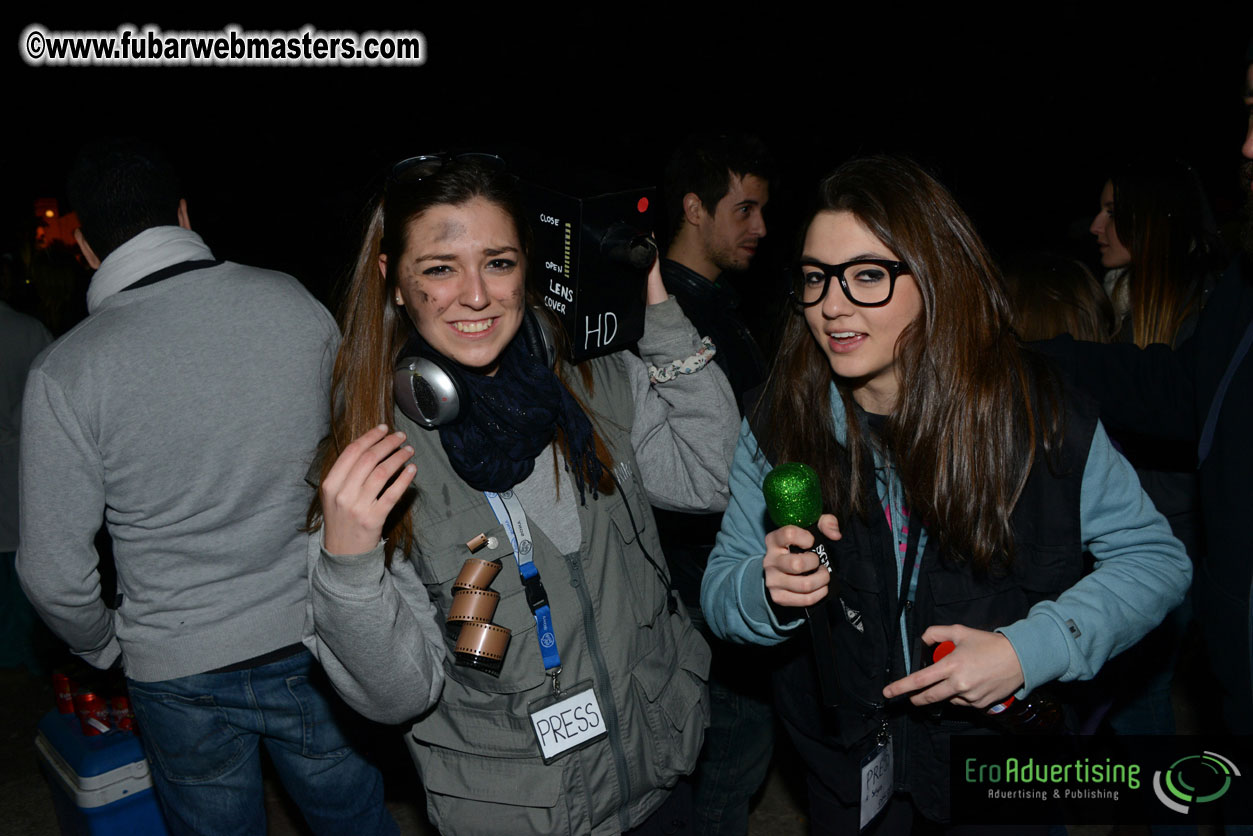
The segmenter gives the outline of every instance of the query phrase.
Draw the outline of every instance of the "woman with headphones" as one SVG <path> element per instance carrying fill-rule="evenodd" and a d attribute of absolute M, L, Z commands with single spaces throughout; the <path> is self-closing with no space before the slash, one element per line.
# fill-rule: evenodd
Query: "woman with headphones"
<path fill-rule="evenodd" d="M 495 157 L 416 157 L 397 164 L 369 225 L 341 319 L 344 335 L 332 376 L 333 412 L 311 524 L 318 530 L 311 553 L 311 643 L 345 701 L 367 716 L 388 723 L 413 721 L 406 739 L 425 786 L 430 819 L 443 833 L 648 833 L 683 818 L 681 792 L 670 791 L 695 762 L 707 717 L 708 650 L 671 592 L 648 503 L 686 510 L 723 507 L 737 421 L 733 398 L 722 373 L 706 365 L 711 353 L 666 294 L 656 264 L 649 275 L 640 358 L 624 352 L 570 366 L 562 356 L 560 327 L 547 327 L 526 281 L 530 236 L 514 183 Z"/>

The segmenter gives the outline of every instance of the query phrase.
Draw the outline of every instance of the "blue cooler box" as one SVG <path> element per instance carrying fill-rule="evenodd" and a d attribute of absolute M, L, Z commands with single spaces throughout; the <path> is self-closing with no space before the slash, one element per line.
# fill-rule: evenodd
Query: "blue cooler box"
<path fill-rule="evenodd" d="M 167 832 L 153 792 L 149 768 L 138 739 L 129 732 L 115 730 L 99 736 L 84 736 L 76 715 L 63 715 L 52 709 L 40 720 L 35 743 L 41 765 L 50 784 L 61 832 L 67 836 L 164 836 Z"/>

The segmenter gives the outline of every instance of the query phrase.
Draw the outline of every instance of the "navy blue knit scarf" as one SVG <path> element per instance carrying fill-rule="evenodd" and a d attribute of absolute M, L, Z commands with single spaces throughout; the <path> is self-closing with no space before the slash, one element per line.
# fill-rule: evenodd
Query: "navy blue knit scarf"
<path fill-rule="evenodd" d="M 603 468 L 595 455 L 591 421 L 550 367 L 531 354 L 521 334 L 517 335 L 503 351 L 494 377 L 467 371 L 461 375 L 469 394 L 469 403 L 461 419 L 439 429 L 441 442 L 455 471 L 470 486 L 479 491 L 504 492 L 524 480 L 533 472 L 536 457 L 552 442 L 558 427 L 563 430 L 571 458 L 566 469 L 572 471 L 582 504 L 585 495 L 585 471 L 590 478 L 593 497 Z"/>

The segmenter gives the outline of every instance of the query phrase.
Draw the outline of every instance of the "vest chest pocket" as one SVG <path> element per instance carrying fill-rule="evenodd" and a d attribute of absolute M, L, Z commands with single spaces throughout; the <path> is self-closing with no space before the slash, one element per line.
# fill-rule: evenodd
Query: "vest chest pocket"
<path fill-rule="evenodd" d="M 500 676 L 459 665 L 449 665 L 447 671 L 449 677 L 471 689 L 489 693 L 516 693 L 529 690 L 545 683 L 544 669 L 539 650 L 534 617 L 529 609 L 510 542 L 503 528 L 497 524 L 484 532 L 482 525 L 475 525 L 475 516 L 469 512 L 457 515 L 419 536 L 420 544 L 419 553 L 412 558 L 422 579 L 438 608 L 441 620 L 447 615 L 452 604 L 454 583 L 466 560 L 472 557 L 484 560 L 500 560 L 501 569 L 489 587 L 501 596 L 490 623 L 509 629 L 511 634 Z M 495 549 L 486 546 L 473 553 L 464 544 L 482 532 L 495 539 Z M 456 642 L 444 633 L 451 660 Z"/>
<path fill-rule="evenodd" d="M 1083 556 L 1073 547 L 1029 544 L 1025 544 L 1018 547 L 1012 572 L 1017 582 L 1025 591 L 1028 608 L 1043 600 L 1052 600 L 1075 584 L 1084 574 Z"/>
<path fill-rule="evenodd" d="M 1000 575 L 979 577 L 968 567 L 946 566 L 938 563 L 923 570 L 933 603 L 929 624 L 919 624 L 919 632 L 932 624 L 960 624 L 977 629 L 990 630 L 1008 625 L 1025 616 L 1030 607 L 1042 600 L 1053 599 L 1074 584 L 1082 575 L 1082 559 L 1073 548 L 1062 546 L 1042 546 L 1028 543 L 1019 545 L 1009 571 Z"/>
<path fill-rule="evenodd" d="M 931 606 L 922 608 L 917 628 L 919 634 L 932 625 L 959 624 L 976 629 L 988 631 L 1011 623 L 1027 613 L 1027 595 L 1012 574 L 978 577 L 969 567 L 947 566 L 937 561 L 924 569 L 919 584 L 919 600 L 929 594 Z"/>

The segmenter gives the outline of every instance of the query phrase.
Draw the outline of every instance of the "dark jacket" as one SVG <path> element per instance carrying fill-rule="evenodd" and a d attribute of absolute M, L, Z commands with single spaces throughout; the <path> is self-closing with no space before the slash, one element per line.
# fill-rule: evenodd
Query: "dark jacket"
<path fill-rule="evenodd" d="M 902 698 L 883 706 L 882 688 L 906 675 L 897 617 L 898 589 L 894 538 L 883 513 L 871 511 L 866 519 L 854 514 L 841 515 L 842 539 L 833 544 L 839 584 L 830 600 L 829 615 L 840 684 L 839 706 L 833 711 L 822 710 L 810 639 L 790 642 L 789 660 L 775 676 L 775 703 L 808 767 L 847 805 L 858 804 L 861 759 L 875 746 L 879 731 L 886 730 L 893 736 L 896 790 L 909 792 L 922 814 L 940 822 L 949 819 L 949 737 L 954 733 L 991 733 L 972 710 L 953 707 L 922 709 Z M 1020 619 L 1039 601 L 1055 598 L 1078 581 L 1084 570 L 1081 540 L 1080 502 L 1083 473 L 1096 423 L 1095 408 L 1073 397 L 1067 404 L 1064 442 L 1052 457 L 1038 456 L 1012 517 L 1016 552 L 1010 568 L 980 576 L 966 563 L 957 563 L 930 537 L 922 554 L 915 600 L 905 610 L 911 644 L 911 671 L 926 664 L 921 635 L 930 625 L 954 623 L 989 631 Z M 864 456 L 863 484 L 876 484 L 870 455 Z"/>
<path fill-rule="evenodd" d="M 1112 431 L 1124 430 L 1198 444 L 1224 375 L 1231 374 L 1213 429 L 1212 440 L 1198 473 L 1205 554 L 1199 563 L 1194 587 L 1195 607 L 1204 631 L 1214 671 L 1224 689 L 1224 714 L 1230 732 L 1253 733 L 1253 686 L 1250 667 L 1250 584 L 1253 579 L 1253 556 L 1246 533 L 1237 522 L 1253 504 L 1253 351 L 1232 368 L 1234 352 L 1253 320 L 1253 268 L 1247 255 L 1235 261 L 1221 277 L 1200 316 L 1195 334 L 1176 350 L 1160 344 L 1141 349 L 1131 345 L 1083 343 L 1064 336 L 1038 346 L 1056 360 L 1075 383 L 1099 401 L 1102 419 Z"/>
<path fill-rule="evenodd" d="M 1180 539 L 1194 561 L 1202 557 L 1204 546 L 1201 531 L 1202 527 L 1194 440 L 1164 440 L 1153 434 L 1145 434 L 1124 429 L 1111 434 L 1120 450 L 1135 467 L 1142 485 L 1156 507 L 1167 519 L 1174 535 Z M 1218 272 L 1207 272 L 1192 282 L 1190 291 L 1193 307 L 1180 325 L 1172 345 L 1179 346 L 1195 333 L 1200 315 L 1218 280 Z M 1132 323 L 1129 312 L 1115 338 L 1122 343 L 1132 343 Z"/>
<path fill-rule="evenodd" d="M 662 276 L 668 292 L 673 295 L 687 317 L 702 337 L 710 337 L 717 350 L 714 360 L 727 376 L 742 412 L 744 393 L 763 383 L 767 372 L 766 363 L 760 350 L 738 312 L 739 296 L 729 285 L 712 281 L 673 260 L 663 259 L 661 263 Z M 676 587 L 684 601 L 693 609 L 698 609 L 701 579 L 709 553 L 721 524 L 722 513 L 690 514 L 655 508 L 662 547 Z"/>
<path fill-rule="evenodd" d="M 739 313 L 740 295 L 725 282 L 710 280 L 675 261 L 662 259 L 661 272 L 667 291 L 672 294 L 699 334 L 711 338 L 717 348 L 715 361 L 727 376 L 742 412 L 744 395 L 764 381 L 767 371 L 765 359 Z"/>

